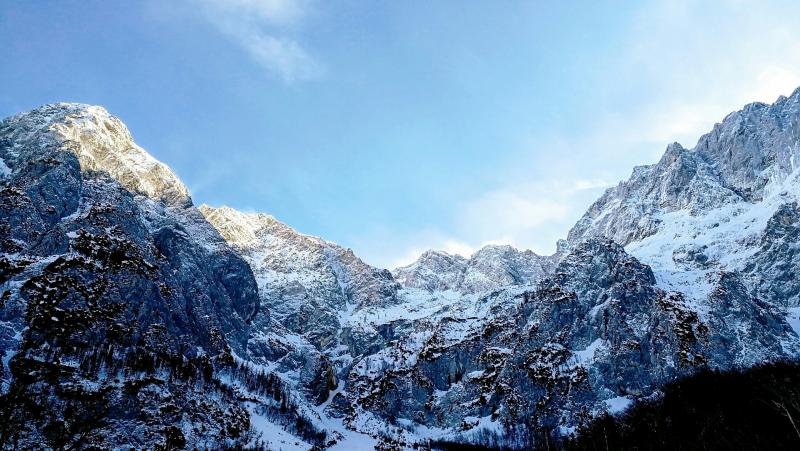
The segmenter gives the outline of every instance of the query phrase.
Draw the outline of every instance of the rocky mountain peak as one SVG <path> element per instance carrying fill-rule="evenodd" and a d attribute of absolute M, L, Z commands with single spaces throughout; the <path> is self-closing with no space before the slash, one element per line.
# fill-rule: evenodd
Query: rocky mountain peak
<path fill-rule="evenodd" d="M 5 157 L 5 164 L 13 170 L 16 162 L 32 158 L 33 154 L 45 151 L 65 150 L 73 152 L 78 158 L 82 171 L 104 171 L 128 190 L 171 205 L 192 205 L 188 190 L 168 166 L 158 161 L 134 142 L 126 126 L 102 107 L 75 103 L 58 103 L 48 105 L 4 119 L 0 126 L 5 131 L 7 140 L 13 144 Z"/>
<path fill-rule="evenodd" d="M 534 259 L 543 257 L 530 250 L 520 250 L 513 246 L 506 244 L 489 244 L 482 247 L 473 254 L 469 259 L 472 261 L 483 259 L 492 259 L 497 258 L 514 259 L 522 257 Z"/>
<path fill-rule="evenodd" d="M 431 292 L 457 289 L 461 282 L 468 260 L 463 256 L 436 250 L 427 250 L 415 262 L 409 265 L 395 269 L 392 273 L 395 279 L 405 287 L 423 289 Z"/>
<path fill-rule="evenodd" d="M 258 232 L 264 228 L 265 224 L 274 219 L 266 215 L 242 213 L 230 207 L 224 206 L 216 208 L 203 204 L 197 208 L 209 222 L 213 224 L 226 241 L 230 244 L 239 247 L 243 247 L 255 245 L 258 241 Z"/>
<path fill-rule="evenodd" d="M 532 284 L 539 280 L 552 270 L 552 258 L 539 256 L 530 250 L 521 251 L 509 245 L 486 245 L 477 251 L 468 259 L 458 255 L 453 255 L 440 251 L 425 251 L 415 263 L 394 270 L 393 275 L 400 284 L 408 288 L 424 289 L 431 292 L 452 290 L 463 293 L 482 293 L 506 286 Z"/>
<path fill-rule="evenodd" d="M 784 183 L 796 173 L 798 156 L 800 151 L 800 93 L 799 88 L 789 97 L 784 97 L 772 104 L 754 103 L 728 115 L 709 132 L 701 137 L 694 148 L 686 149 L 677 143 L 670 144 L 658 164 L 635 168 L 629 179 L 610 189 L 594 203 L 568 234 L 568 241 L 573 242 L 592 236 L 605 236 L 625 245 L 651 236 L 664 228 L 665 215 L 682 210 L 695 217 L 713 210 L 743 203 L 751 204 L 761 202 L 773 192 L 781 190 Z"/>
<path fill-rule="evenodd" d="M 9 408 L 2 412 L 0 442 L 22 448 L 71 446 L 110 449 L 134 446 L 152 449 L 166 446 L 165 429 L 182 441 L 229 444 L 237 439 L 225 428 L 236 423 L 245 428 L 246 410 L 210 380 L 217 370 L 231 366 L 232 354 L 245 352 L 250 322 L 258 311 L 258 291 L 251 270 L 192 206 L 186 188 L 169 169 L 134 143 L 125 126 L 102 108 L 76 104 L 54 104 L 0 121 L 0 159 L 5 167 L 0 182 L 0 302 L 0 403 Z M 146 422 L 133 421 L 167 406 L 182 411 L 182 419 L 156 415 Z M 82 433 L 61 430 L 51 435 L 52 424 L 68 424 Z M 192 423 L 199 425 L 181 430 L 181 426 Z"/>
<path fill-rule="evenodd" d="M 710 133 L 703 135 L 699 140 L 693 151 L 713 168 L 713 172 L 723 186 L 732 190 L 750 202 L 763 200 L 765 187 L 772 182 L 781 181 L 794 171 L 796 164 L 795 160 L 800 150 L 798 143 L 800 132 L 798 128 L 798 116 L 800 112 L 800 90 L 795 90 L 791 96 L 778 99 L 774 104 L 753 103 L 746 106 L 741 110 L 730 114 L 720 123 L 716 124 Z"/>
<path fill-rule="evenodd" d="M 198 209 L 229 243 L 249 262 L 258 283 L 262 306 L 290 331 L 301 335 L 306 334 L 309 341 L 322 348 L 334 345 L 341 325 L 340 317 L 356 306 L 392 305 L 396 300 L 397 285 L 388 271 L 372 267 L 361 260 L 350 250 L 319 238 L 300 233 L 269 215 L 257 213 L 243 213 L 229 207 L 216 208 L 204 205 Z"/>
<path fill-rule="evenodd" d="M 442 259 L 446 260 L 467 261 L 466 257 L 459 254 L 452 254 L 442 250 L 431 249 L 424 252 L 420 255 L 419 260 L 429 260 Z"/>

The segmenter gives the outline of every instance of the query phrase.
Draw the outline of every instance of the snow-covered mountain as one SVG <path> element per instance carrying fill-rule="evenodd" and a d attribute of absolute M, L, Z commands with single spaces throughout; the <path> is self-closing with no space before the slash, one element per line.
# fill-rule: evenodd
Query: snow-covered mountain
<path fill-rule="evenodd" d="M 534 287 L 496 290 L 481 300 L 487 307 L 481 315 L 450 315 L 419 323 L 407 337 L 360 361 L 350 373 L 348 381 L 351 404 L 407 428 L 411 436 L 422 427 L 429 434 L 476 441 L 484 432 L 514 431 L 514 437 L 529 445 L 541 437 L 542 430 L 566 433 L 604 411 L 617 412 L 641 397 L 650 396 L 664 383 L 704 367 L 723 369 L 793 356 L 800 350 L 800 339 L 785 320 L 783 310 L 750 297 L 739 279 L 730 274 L 720 273 L 709 301 L 715 308 L 701 315 L 686 303 L 682 294 L 660 290 L 651 270 L 611 241 L 593 239 L 579 243 L 560 262 L 553 275 Z"/>
<path fill-rule="evenodd" d="M 587 212 L 569 233 L 568 241 L 572 243 L 594 236 L 608 237 L 625 246 L 630 253 L 652 267 L 662 288 L 683 292 L 687 297 L 702 303 L 714 287 L 707 280 L 713 273 L 721 271 L 735 272 L 745 279 L 750 290 L 756 288 L 761 299 L 787 307 L 797 307 L 800 301 L 793 275 L 797 267 L 795 263 L 792 220 L 800 192 L 800 174 L 797 162 L 800 157 L 800 88 L 789 97 L 781 97 L 772 105 L 755 103 L 729 115 L 709 133 L 701 137 L 696 146 L 689 151 L 676 143 L 670 145 L 658 164 L 635 168 L 630 179 L 607 191 Z"/>
<path fill-rule="evenodd" d="M 278 322 L 292 332 L 302 335 L 321 349 L 337 345 L 337 332 L 340 328 L 340 313 L 368 306 L 391 305 L 396 303 L 398 285 L 387 270 L 378 269 L 365 264 L 350 250 L 318 238 L 301 234 L 266 214 L 244 214 L 228 207 L 214 208 L 204 205 L 199 208 L 206 218 L 237 251 L 251 264 L 259 287 L 262 304 Z"/>
<path fill-rule="evenodd" d="M 422 425 L 435 435 L 462 428 L 460 439 L 476 439 L 487 431 L 518 431 L 526 424 L 534 435 L 546 429 L 567 432 L 602 411 L 616 411 L 640 398 L 652 395 L 661 384 L 704 367 L 725 369 L 751 365 L 774 359 L 798 356 L 798 254 L 797 197 L 800 192 L 796 160 L 800 151 L 800 94 L 799 90 L 771 105 L 752 104 L 728 116 L 690 150 L 672 143 L 656 165 L 635 168 L 630 179 L 607 191 L 577 223 L 554 256 L 541 258 L 542 272 L 519 284 L 507 279 L 505 290 L 489 285 L 476 296 L 465 296 L 460 303 L 489 306 L 426 319 L 406 338 L 359 363 L 350 375 L 353 403 L 415 431 Z M 431 291 L 460 290 L 468 262 L 464 259 L 428 251 L 415 263 L 394 272 L 404 286 Z M 500 258 L 491 258 L 493 267 L 510 267 Z"/>
<path fill-rule="evenodd" d="M 247 443 L 247 410 L 230 394 L 205 377 L 215 368 L 224 368 L 232 352 L 246 347 L 248 325 L 258 310 L 257 288 L 249 267 L 191 205 L 186 188 L 170 170 L 132 143 L 127 128 L 101 108 L 75 104 L 54 104 L 0 121 L 0 157 L 6 170 L 0 182 L 0 240 L 2 244 L 0 288 L 0 342 L 3 415 L 0 442 L 14 448 L 89 446 L 151 448 L 189 441 L 200 444 Z"/>
<path fill-rule="evenodd" d="M 247 355 L 252 323 L 268 313 L 261 310 L 256 281 L 248 263 L 233 249 L 192 204 L 187 190 L 171 170 L 134 144 L 126 127 L 102 108 L 78 104 L 52 104 L 0 121 L 0 234 L 0 406 L 0 443 L 4 449 L 75 448 L 111 448 L 172 449 L 188 447 L 287 447 L 293 444 L 324 444 L 338 437 L 292 386 L 275 373 L 237 357 Z"/>
<path fill-rule="evenodd" d="M 529 250 L 520 251 L 509 245 L 487 245 L 476 252 L 468 259 L 458 255 L 451 255 L 445 252 L 431 250 L 422 254 L 418 260 L 409 265 L 395 269 L 392 273 L 396 280 L 405 287 L 423 289 L 431 292 L 451 290 L 463 293 L 481 293 L 504 287 L 515 285 L 529 285 L 541 279 L 553 270 L 553 258 L 540 256 Z"/>
<path fill-rule="evenodd" d="M 574 226 L 554 256 L 540 256 L 508 246 L 487 246 L 468 258 L 430 250 L 412 264 L 392 271 L 367 266 L 347 248 L 298 232 L 267 214 L 242 213 L 227 207 L 193 206 L 189 193 L 172 171 L 135 144 L 124 125 L 100 107 L 75 104 L 49 105 L 0 121 L 0 336 L 2 399 L 0 439 L 13 447 L 58 446 L 139 447 L 244 446 L 290 449 L 398 447 L 440 438 L 461 443 L 490 439 L 523 446 L 571 432 L 603 412 L 618 412 L 641 399 L 657 396 L 659 386 L 703 368 L 733 369 L 800 354 L 800 284 L 796 279 L 800 262 L 800 183 L 796 161 L 800 152 L 800 90 L 769 105 L 752 104 L 728 116 L 690 150 L 671 143 L 658 164 L 635 168 L 630 179 L 607 191 Z"/>

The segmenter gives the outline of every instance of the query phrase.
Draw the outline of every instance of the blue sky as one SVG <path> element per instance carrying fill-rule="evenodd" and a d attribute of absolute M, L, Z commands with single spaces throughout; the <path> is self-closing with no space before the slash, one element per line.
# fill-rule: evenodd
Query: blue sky
<path fill-rule="evenodd" d="M 505 243 L 547 254 L 604 188 L 628 176 L 633 165 L 653 163 L 671 140 L 689 146 L 725 114 L 751 101 L 771 101 L 800 85 L 800 4 L 790 1 L 730 1 L 537 2 L 453 1 L 192 0 L 123 2 L 33 1 L 0 3 L 0 42 L 4 59 L 0 69 L 0 115 L 4 116 L 58 100 L 100 104 L 127 123 L 138 143 L 173 168 L 189 187 L 196 202 L 270 213 L 297 229 L 352 248 L 369 263 L 385 267 L 408 262 L 428 247 L 468 254 L 485 243 Z"/>

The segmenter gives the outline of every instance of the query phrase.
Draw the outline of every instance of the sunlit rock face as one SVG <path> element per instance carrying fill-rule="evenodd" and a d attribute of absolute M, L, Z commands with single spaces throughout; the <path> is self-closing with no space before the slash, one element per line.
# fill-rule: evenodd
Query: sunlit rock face
<path fill-rule="evenodd" d="M 367 352 L 370 347 L 382 346 L 385 339 L 376 331 L 352 332 L 349 322 L 352 313 L 363 308 L 387 308 L 398 304 L 397 292 L 399 287 L 388 271 L 367 265 L 350 250 L 319 238 L 302 234 L 266 214 L 243 213 L 228 207 L 214 208 L 202 204 L 200 211 L 225 239 L 250 265 L 255 275 L 260 295 L 261 311 L 253 322 L 246 357 L 256 363 L 275 367 L 316 404 L 323 402 L 338 384 L 337 377 L 345 374 L 354 357 Z"/>
<path fill-rule="evenodd" d="M 748 105 L 742 110 L 730 114 L 709 133 L 703 135 L 693 149 L 687 150 L 677 143 L 670 144 L 660 161 L 654 165 L 635 168 L 630 179 L 607 191 L 588 211 L 570 232 L 569 239 L 575 241 L 585 237 L 603 235 L 625 245 L 659 232 L 669 232 L 676 222 L 676 212 L 682 212 L 694 218 L 700 218 L 721 208 L 728 208 L 730 213 L 736 212 L 736 208 L 760 206 L 774 210 L 795 192 L 799 147 L 800 90 L 788 97 L 782 97 L 773 105 L 758 103 Z"/>
<path fill-rule="evenodd" d="M 799 305 L 790 274 L 796 269 L 792 220 L 800 189 L 797 160 L 800 155 L 800 89 L 788 97 L 782 97 L 772 105 L 755 103 L 729 115 L 709 133 L 702 137 L 691 151 L 672 143 L 658 164 L 635 169 L 630 179 L 607 191 L 587 212 L 569 233 L 569 242 L 578 242 L 589 237 L 608 237 L 625 246 L 627 251 L 652 267 L 661 287 L 682 292 L 688 298 L 704 306 L 713 286 L 708 280 L 714 272 L 723 271 L 738 273 L 746 287 L 763 300 L 791 307 Z"/>
<path fill-rule="evenodd" d="M 398 286 L 388 271 L 369 266 L 354 255 L 352 251 L 318 238 L 301 234 L 270 216 L 263 214 L 246 214 L 227 207 L 215 208 L 203 205 L 200 210 L 234 248 L 247 259 L 254 271 L 261 295 L 261 302 L 275 319 L 293 333 L 304 335 L 308 340 L 323 349 L 336 345 L 338 331 L 341 327 L 341 312 L 369 306 L 386 306 L 395 304 Z"/>

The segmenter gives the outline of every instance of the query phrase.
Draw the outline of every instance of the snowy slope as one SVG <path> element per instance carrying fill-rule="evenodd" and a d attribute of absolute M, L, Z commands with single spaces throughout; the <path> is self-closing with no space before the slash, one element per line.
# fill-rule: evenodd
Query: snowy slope
<path fill-rule="evenodd" d="M 757 283 L 761 275 L 754 269 L 769 266 L 762 257 L 778 237 L 764 240 L 770 222 L 783 211 L 792 211 L 800 193 L 800 174 L 796 162 L 800 156 L 800 88 L 789 97 L 782 97 L 772 105 L 756 103 L 729 115 L 710 132 L 702 137 L 693 149 L 688 150 L 676 143 L 669 146 L 664 156 L 656 165 L 636 168 L 630 179 L 607 191 L 588 211 L 569 233 L 569 242 L 577 242 L 588 237 L 609 237 L 624 245 L 631 254 L 653 267 L 661 287 L 683 293 L 689 298 L 702 304 L 712 289 L 708 279 L 717 271 L 741 272 L 749 284 Z M 768 287 L 761 287 L 766 300 L 791 307 L 798 306 L 797 291 L 771 296 Z M 773 273 L 770 278 L 780 280 L 797 268 L 793 253 L 783 252 L 785 266 L 783 273 Z"/>
<path fill-rule="evenodd" d="M 249 261 L 256 277 L 263 306 L 269 311 L 273 318 L 289 330 L 302 335 L 322 349 L 337 345 L 337 331 L 341 328 L 340 315 L 349 309 L 370 306 L 387 306 L 396 303 L 397 285 L 388 271 L 369 266 L 355 256 L 352 251 L 316 237 L 301 234 L 270 216 L 263 214 L 244 214 L 228 207 L 214 208 L 204 205 L 199 209 L 220 234 Z"/>

